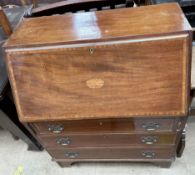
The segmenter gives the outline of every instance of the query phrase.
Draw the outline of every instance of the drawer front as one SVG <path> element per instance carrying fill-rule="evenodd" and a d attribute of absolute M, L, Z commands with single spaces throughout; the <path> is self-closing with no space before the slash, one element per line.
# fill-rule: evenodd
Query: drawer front
<path fill-rule="evenodd" d="M 173 131 L 180 129 L 181 129 L 182 123 L 181 119 L 179 118 L 132 118 L 128 119 L 114 119 L 92 120 L 69 121 L 51 122 L 33 123 L 32 126 L 36 133 L 41 134 L 53 134 L 55 135 L 63 133 L 65 134 L 74 133 L 120 133 L 141 132 L 146 131 L 150 132 L 157 131 L 161 132 L 166 131 L 168 132 Z"/>
<path fill-rule="evenodd" d="M 105 148 L 101 147 L 103 148 L 98 148 L 70 149 L 49 149 L 48 151 L 53 158 L 56 159 L 83 159 L 119 159 L 117 160 L 123 159 L 127 159 L 125 160 L 132 159 L 149 160 L 166 159 L 170 159 L 174 157 L 175 155 L 174 151 L 174 147 L 156 148 L 152 148 L 148 149 L 144 148 Z"/>
<path fill-rule="evenodd" d="M 135 145 L 139 144 L 147 146 L 154 145 L 173 145 L 175 144 L 176 134 L 174 133 L 166 133 L 162 134 L 107 134 L 81 135 L 70 135 L 50 136 L 40 136 L 40 139 L 45 148 L 54 148 L 81 147 L 96 147 L 100 146 L 105 147 L 112 147 L 117 146 L 115 147 L 122 146 Z"/>

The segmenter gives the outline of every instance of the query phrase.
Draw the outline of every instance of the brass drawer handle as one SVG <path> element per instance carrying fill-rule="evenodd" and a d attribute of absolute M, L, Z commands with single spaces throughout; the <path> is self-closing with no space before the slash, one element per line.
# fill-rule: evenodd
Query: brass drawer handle
<path fill-rule="evenodd" d="M 158 141 L 158 137 L 156 136 L 146 136 L 141 138 L 141 142 L 149 145 L 156 143 Z"/>
<path fill-rule="evenodd" d="M 70 144 L 71 142 L 69 138 L 67 137 L 63 138 L 61 138 L 57 139 L 56 143 L 62 146 L 66 146 Z"/>
<path fill-rule="evenodd" d="M 160 129 L 160 124 L 155 122 L 150 122 L 142 124 L 142 128 L 143 128 L 148 131 L 153 131 L 158 129 L 159 127 Z"/>
<path fill-rule="evenodd" d="M 73 159 L 78 157 L 79 155 L 79 153 L 73 152 L 66 152 L 65 155 L 67 157 Z"/>
<path fill-rule="evenodd" d="M 142 156 L 144 156 L 146 158 L 154 158 L 156 155 L 156 153 L 152 151 L 144 151 L 143 153 L 142 151 Z"/>
<path fill-rule="evenodd" d="M 64 129 L 63 125 L 58 124 L 60 125 L 58 125 L 52 124 L 48 126 L 48 131 L 52 132 L 56 134 L 62 133 L 62 132 Z"/>

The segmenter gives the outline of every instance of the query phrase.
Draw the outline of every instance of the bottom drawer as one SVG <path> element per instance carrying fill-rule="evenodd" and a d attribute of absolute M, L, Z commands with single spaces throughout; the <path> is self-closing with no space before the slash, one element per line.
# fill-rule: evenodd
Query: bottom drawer
<path fill-rule="evenodd" d="M 126 148 L 86 148 L 66 149 L 49 149 L 48 151 L 54 159 L 65 159 L 63 160 L 69 159 L 76 160 L 89 159 L 87 160 L 94 159 L 102 159 L 109 160 L 107 159 L 113 160 L 111 159 L 131 160 L 135 159 L 144 160 L 170 159 L 174 157 L 175 157 L 175 151 L 174 147 L 154 148 L 147 149 L 145 148 L 128 148 L 124 147 Z"/>

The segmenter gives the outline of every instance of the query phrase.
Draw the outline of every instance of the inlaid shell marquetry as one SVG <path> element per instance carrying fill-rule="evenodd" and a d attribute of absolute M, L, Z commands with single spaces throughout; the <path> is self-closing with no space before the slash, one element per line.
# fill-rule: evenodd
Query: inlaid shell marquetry
<path fill-rule="evenodd" d="M 95 89 L 98 88 L 102 88 L 104 85 L 104 81 L 102 79 L 94 78 L 92 79 L 90 79 L 86 81 L 86 83 L 87 87 Z"/>

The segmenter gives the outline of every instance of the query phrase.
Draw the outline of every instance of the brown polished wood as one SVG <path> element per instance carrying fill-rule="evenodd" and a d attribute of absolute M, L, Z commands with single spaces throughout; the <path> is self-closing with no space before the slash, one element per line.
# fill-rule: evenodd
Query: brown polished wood
<path fill-rule="evenodd" d="M 59 133 L 65 134 L 92 133 L 94 134 L 98 131 L 102 133 L 130 133 L 154 131 L 157 132 L 174 132 L 178 130 L 183 130 L 184 126 L 180 125 L 185 121 L 183 121 L 183 117 L 181 118 L 152 118 L 146 117 L 148 118 L 140 118 L 118 119 L 109 119 L 89 120 L 69 121 L 47 122 L 40 122 L 31 124 L 31 125 L 34 129 L 36 133 L 43 134 L 51 134 L 55 135 Z"/>
<path fill-rule="evenodd" d="M 58 161 L 63 160 L 68 160 L 73 162 L 88 161 L 92 161 L 96 160 L 103 161 L 110 160 L 108 161 L 118 160 L 122 161 L 126 160 L 127 161 L 131 161 L 136 159 L 144 162 L 149 161 L 149 162 L 157 160 L 169 160 L 173 158 L 175 153 L 174 151 L 174 147 L 173 146 L 159 147 L 151 147 L 149 152 L 147 148 L 140 146 L 135 148 L 128 147 L 110 148 L 103 147 L 95 148 L 83 148 L 77 149 L 79 148 L 72 149 L 67 148 L 69 149 L 62 148 L 64 149 L 48 149 L 48 151 L 51 155 L 52 157 Z"/>
<path fill-rule="evenodd" d="M 4 63 L 4 56 L 2 46 L 3 48 L 4 39 L 8 38 L 10 34 L 9 33 L 6 37 L 6 34 L 2 29 L 0 25 L 0 114 L 1 112 L 0 119 L 0 127 L 10 132 L 15 139 L 20 139 L 25 142 L 26 142 L 28 146 L 28 150 L 34 150 L 38 151 L 43 149 L 39 142 L 35 138 L 27 129 L 23 124 L 19 122 L 17 112 L 14 104 L 12 95 L 10 91 L 11 91 L 9 84 L 8 78 L 7 76 L 6 67 Z M 7 23 L 14 29 L 18 23 L 23 17 L 24 11 L 28 8 L 24 7 L 19 7 L 17 8 L 4 8 L 2 12 L 5 13 L 3 17 L 7 17 L 6 20 L 8 19 Z M 4 19 L 0 17 L 0 21 Z"/>
<path fill-rule="evenodd" d="M 70 165 L 74 162 L 99 161 L 134 161 L 153 162 L 163 166 L 169 166 L 176 156 L 182 153 L 185 140 L 182 135 L 187 119 L 190 97 L 191 46 L 192 36 L 191 29 L 178 4 L 167 4 L 130 9 L 112 10 L 56 16 L 42 17 L 25 19 L 11 37 L 5 46 L 6 61 L 14 97 L 21 122 L 27 122 L 32 131 L 51 155 L 61 166 Z"/>
<path fill-rule="evenodd" d="M 191 28 L 188 22 L 184 16 L 179 6 L 175 4 L 161 4 L 163 5 L 149 6 L 136 8 L 111 10 L 94 12 L 65 15 L 51 16 L 48 17 L 32 18 L 25 19 L 11 37 L 8 44 L 5 46 L 8 48 L 14 48 L 53 45 L 51 46 L 62 44 L 77 44 L 93 42 L 100 41 L 109 41 L 119 39 L 130 39 L 144 37 L 164 35 L 174 33 L 188 32 Z"/>
<path fill-rule="evenodd" d="M 174 145 L 176 140 L 176 133 L 163 133 L 157 134 L 159 133 L 154 133 L 142 134 L 144 133 L 138 134 L 120 134 L 122 133 L 116 134 L 109 134 L 103 133 L 101 132 L 100 134 L 96 133 L 97 134 L 82 134 L 80 133 L 79 135 L 61 134 L 57 136 L 45 135 L 47 136 L 40 136 L 40 139 L 45 148 L 55 148 L 57 149 L 62 148 L 83 147 L 109 147 L 128 146 L 137 146 L 142 145 L 150 148 L 151 145 Z"/>
<path fill-rule="evenodd" d="M 51 26 L 49 32 L 45 31 L 41 26 L 37 32 L 35 31 L 39 24 L 40 20 L 43 20 L 42 26 L 47 27 L 47 17 L 25 20 L 17 31 L 11 37 L 6 46 L 7 50 L 7 63 L 11 81 L 15 94 L 15 99 L 21 121 L 33 121 L 81 119 L 106 118 L 110 117 L 115 118 L 122 115 L 122 117 L 139 116 L 184 116 L 188 113 L 189 83 L 190 60 L 188 47 L 191 39 L 189 33 L 190 28 L 184 18 L 182 19 L 177 5 L 168 4 L 155 7 L 146 7 L 146 13 L 149 8 L 156 10 L 158 9 L 166 13 L 168 8 L 173 7 L 170 13 L 174 11 L 178 11 L 178 20 L 185 25 L 180 26 L 175 24 L 176 33 L 174 34 L 167 27 L 163 27 L 164 31 L 160 35 L 153 24 L 147 24 L 140 29 L 139 38 L 132 38 L 132 34 L 139 31 L 138 26 L 134 25 L 134 31 L 123 25 L 112 25 L 115 18 L 121 17 L 120 21 L 124 24 L 132 24 L 130 17 L 135 11 L 135 15 L 139 16 L 142 21 L 141 10 L 145 8 L 133 9 L 116 10 L 117 14 L 110 11 L 105 12 L 105 16 L 102 12 L 79 14 L 78 21 L 73 21 L 78 15 L 58 16 L 48 21 Z M 62 31 L 61 19 L 66 21 L 64 30 L 68 29 L 72 32 L 72 36 L 67 32 L 66 36 L 62 33 L 58 36 L 58 32 Z M 91 15 L 95 15 L 98 21 L 102 21 L 99 26 L 93 26 L 90 31 L 90 26 L 95 22 Z M 85 41 L 80 41 L 80 44 L 76 44 L 79 40 L 77 37 L 82 37 L 88 34 L 88 43 L 82 43 Z M 149 25 L 153 27 L 154 32 L 152 37 L 147 35 Z M 112 36 L 112 41 L 101 42 L 108 34 Z M 167 19 L 169 15 L 163 15 L 159 21 L 164 20 L 168 23 Z M 55 47 L 41 45 L 52 42 L 54 43 Z M 48 34 L 55 29 L 56 36 Z M 74 38 L 76 40 L 71 44 L 65 44 Z M 37 44 L 37 48 L 28 43 L 31 39 L 31 43 Z M 113 17 L 112 21 L 108 19 L 106 15 Z M 108 33 L 104 36 L 101 34 L 106 31 Z M 118 39 L 119 33 L 123 39 Z M 127 22 L 125 16 L 130 20 Z M 52 25 L 51 21 L 57 23 Z M 169 37 L 168 34 L 162 36 L 169 31 Z M 35 35 L 39 33 L 39 38 Z M 143 37 L 144 32 L 147 37 Z M 29 30 L 28 31 L 28 27 L 33 27 Z M 101 29 L 104 25 L 104 31 Z M 23 39 L 19 40 L 22 35 Z M 83 25 L 85 20 L 85 28 Z M 32 40 L 32 33 L 34 36 Z"/>
<path fill-rule="evenodd" d="M 122 43 L 102 43 L 99 45 L 93 45 L 70 48 L 60 48 L 60 46 L 54 49 L 28 50 L 16 50 L 9 52 L 7 57 L 8 67 L 13 84 L 12 84 L 15 91 L 16 102 L 21 120 L 30 122 L 34 121 L 82 119 L 106 118 L 110 117 L 117 118 L 123 113 L 122 117 L 147 116 L 185 116 L 188 111 L 188 87 L 189 80 L 186 75 L 189 71 L 189 66 L 186 66 L 190 60 L 187 56 L 189 39 L 189 34 L 185 34 L 177 35 L 170 38 L 149 38 L 156 40 L 155 42 L 142 39 L 142 44 L 138 41 L 133 42 L 125 41 L 119 41 Z M 93 49 L 93 54 L 90 53 L 89 49 Z M 127 52 L 132 53 L 127 56 Z"/>
<path fill-rule="evenodd" d="M 172 160 L 167 160 L 169 161 L 164 161 L 160 162 L 162 161 L 157 161 L 153 162 L 153 161 L 149 163 L 153 163 L 153 164 L 162 168 L 170 168 L 171 164 L 172 164 Z M 74 162 L 66 161 L 63 160 L 62 162 L 62 160 L 57 162 L 59 166 L 63 168 L 72 166 Z M 114 161 L 118 162 L 118 160 L 105 160 L 101 162 L 108 162 L 106 161 L 112 162 L 116 162 Z M 53 159 L 54 161 L 56 160 L 54 159 Z M 97 162 L 97 160 L 94 161 Z M 123 161 L 121 160 L 120 160 L 121 162 Z M 127 161 L 125 160 L 124 160 L 125 162 Z M 92 159 L 91 161 L 93 161 Z"/>
<path fill-rule="evenodd" d="M 1 6 L 0 7 L 0 25 L 3 29 L 6 35 L 10 36 L 12 32 L 12 30 L 11 25 L 4 12 Z"/>

